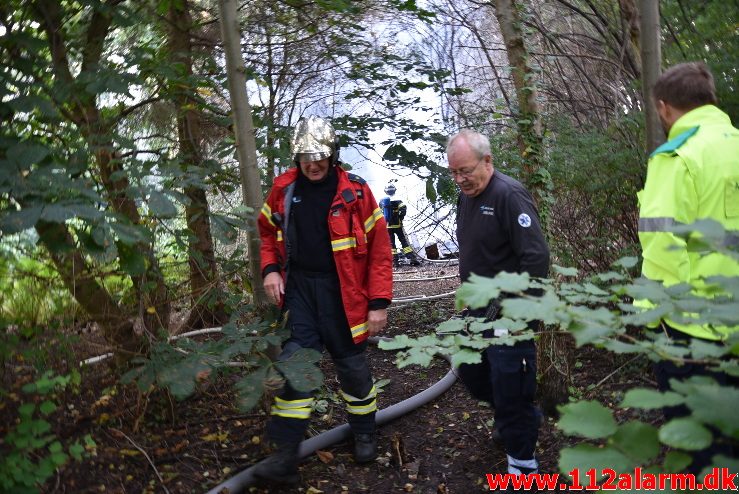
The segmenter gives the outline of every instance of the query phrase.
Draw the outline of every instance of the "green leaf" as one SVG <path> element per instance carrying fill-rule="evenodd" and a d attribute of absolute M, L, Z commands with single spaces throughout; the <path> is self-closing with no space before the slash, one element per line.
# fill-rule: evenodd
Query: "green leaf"
<path fill-rule="evenodd" d="M 84 447 L 78 442 L 73 443 L 68 449 L 70 456 L 77 461 L 81 461 L 84 453 Z"/>
<path fill-rule="evenodd" d="M 118 248 L 120 266 L 123 271 L 133 276 L 143 274 L 147 268 L 147 261 L 145 256 L 140 251 L 140 250 L 124 243 L 121 243 Z"/>
<path fill-rule="evenodd" d="M 19 416 L 23 419 L 27 419 L 31 417 L 37 406 L 33 403 L 23 403 L 18 409 Z"/>
<path fill-rule="evenodd" d="M 592 439 L 608 437 L 616 432 L 617 428 L 616 423 L 610 410 L 596 401 L 583 401 L 559 406 L 558 409 L 562 415 L 557 425 L 562 430 L 569 435 L 575 435 Z"/>
<path fill-rule="evenodd" d="M 198 376 L 202 373 L 211 371 L 211 366 L 204 362 L 201 356 L 194 355 L 177 364 L 164 368 L 157 376 L 158 380 L 163 386 L 167 386 L 172 394 L 178 399 L 184 399 L 193 393 Z"/>
<path fill-rule="evenodd" d="M 563 267 L 553 263 L 552 268 L 558 275 L 569 277 L 573 277 L 577 276 L 578 272 L 577 268 L 571 267 Z"/>
<path fill-rule="evenodd" d="M 60 466 L 64 465 L 67 461 L 68 457 L 65 453 L 61 452 L 56 452 L 58 453 L 52 453 L 50 457 L 52 461 L 56 466 Z"/>
<path fill-rule="evenodd" d="M 434 184 L 433 177 L 429 177 L 426 181 L 426 196 L 430 203 L 435 203 L 437 199 L 437 195 L 436 190 Z"/>
<path fill-rule="evenodd" d="M 705 341 L 698 338 L 690 338 L 690 346 L 691 354 L 694 359 L 703 359 L 710 357 L 715 358 L 720 357 L 729 352 L 730 349 L 728 347 L 711 342 Z"/>
<path fill-rule="evenodd" d="M 452 368 L 458 368 L 462 364 L 476 364 L 481 362 L 482 360 L 481 352 L 479 351 L 464 349 L 460 349 L 452 354 L 451 362 Z"/>
<path fill-rule="evenodd" d="M 582 483 L 584 479 L 588 479 L 586 472 L 592 468 L 599 473 L 601 472 L 603 467 L 606 466 L 613 469 L 617 472 L 625 472 L 633 468 L 634 463 L 622 453 L 611 447 L 597 447 L 590 444 L 580 444 L 574 447 L 561 449 L 559 460 L 560 471 L 569 472 L 578 468 L 580 481 Z"/>
<path fill-rule="evenodd" d="M 398 367 L 401 368 L 411 365 L 418 365 L 424 367 L 428 367 L 431 363 L 436 353 L 434 349 L 413 347 L 406 352 L 400 355 L 398 359 Z"/>
<path fill-rule="evenodd" d="M 562 323 L 562 317 L 568 317 L 565 312 L 567 305 L 552 292 L 547 291 L 540 297 L 520 297 L 503 299 L 502 304 L 504 316 L 514 319 L 529 320 L 539 320 L 546 324 L 551 324 L 553 325 Z"/>
<path fill-rule="evenodd" d="M 445 321 L 438 325 L 436 329 L 436 334 L 441 334 L 458 333 L 464 330 L 466 325 L 465 321 L 462 319 L 454 318 Z M 380 342 L 379 348 L 384 349 L 398 349 L 396 348 L 388 348 L 381 345 L 386 342 L 384 340 Z M 398 347 L 401 348 L 406 348 L 404 347 Z"/>
<path fill-rule="evenodd" d="M 681 395 L 672 391 L 668 391 L 663 393 L 652 389 L 642 388 L 636 388 L 627 391 L 622 401 L 620 407 L 625 408 L 658 409 L 670 406 L 676 406 L 685 403 L 685 398 Z"/>
<path fill-rule="evenodd" d="M 41 414 L 45 416 L 47 416 L 51 413 L 57 409 L 57 405 L 54 403 L 48 400 L 47 400 L 43 402 L 42 403 L 39 408 Z"/>
<path fill-rule="evenodd" d="M 131 224 L 128 224 L 116 221 L 109 223 L 119 240 L 124 244 L 131 245 L 142 242 L 148 242 L 150 233 L 145 227 Z"/>
<path fill-rule="evenodd" d="M 398 350 L 402 349 L 407 348 L 413 344 L 413 340 L 412 340 L 406 335 L 399 335 L 389 340 L 381 340 L 378 344 L 378 348 L 385 350 Z"/>
<path fill-rule="evenodd" d="M 43 160 L 45 158 L 50 154 L 50 150 L 46 146 L 25 142 L 21 142 L 12 147 L 7 150 L 8 158 L 14 161 L 20 169 L 27 169 Z"/>
<path fill-rule="evenodd" d="M 639 261 L 639 257 L 623 257 L 618 260 L 611 265 L 617 267 L 622 267 L 628 269 L 635 267 Z"/>
<path fill-rule="evenodd" d="M 457 291 L 457 308 L 462 308 L 465 306 L 475 309 L 487 306 L 490 300 L 498 297 L 501 291 L 513 293 L 520 293 L 530 287 L 530 278 L 528 273 L 512 273 L 502 272 L 494 278 L 488 278 L 472 274 L 467 282 L 463 283 Z"/>
<path fill-rule="evenodd" d="M 662 426 L 659 430 L 659 438 L 662 443 L 672 447 L 692 451 L 704 449 L 710 445 L 712 441 L 712 436 L 711 432 L 698 422 L 689 418 L 678 418 L 670 421 Z"/>
<path fill-rule="evenodd" d="M 686 453 L 679 451 L 669 451 L 665 456 L 663 463 L 664 471 L 669 473 L 680 472 L 692 463 L 692 456 Z"/>
<path fill-rule="evenodd" d="M 25 208 L 17 211 L 6 210 L 5 214 L 0 219 L 0 230 L 4 234 L 9 234 L 18 233 L 35 226 L 41 215 L 43 207 L 39 206 Z"/>
<path fill-rule="evenodd" d="M 713 425 L 720 429 L 726 435 L 739 439 L 739 422 L 736 415 L 739 408 L 739 387 L 721 386 L 716 383 L 709 384 L 695 384 L 691 392 L 687 394 L 685 402 L 693 413 L 693 417 L 705 423 Z"/>
<path fill-rule="evenodd" d="M 641 464 L 645 464 L 658 456 L 660 449 L 657 427 L 638 421 L 632 421 L 619 426 L 617 432 L 611 437 L 611 444 L 618 448 L 618 449 L 636 463 Z"/>
<path fill-rule="evenodd" d="M 238 381 L 235 386 L 238 393 L 237 398 L 237 403 L 240 410 L 245 411 L 250 411 L 256 406 L 264 391 L 264 382 L 268 369 L 266 366 L 258 369 Z"/>
<path fill-rule="evenodd" d="M 162 218 L 171 218 L 177 216 L 177 208 L 169 199 L 166 195 L 158 191 L 151 191 L 148 201 L 148 205 L 152 213 L 156 216 Z"/>
<path fill-rule="evenodd" d="M 290 358 L 284 361 L 275 362 L 275 366 L 285 377 L 293 388 L 298 391 L 307 392 L 313 391 L 319 388 L 323 381 L 323 375 L 316 363 L 321 359 L 321 354 L 315 350 L 302 348 L 294 353 Z"/>

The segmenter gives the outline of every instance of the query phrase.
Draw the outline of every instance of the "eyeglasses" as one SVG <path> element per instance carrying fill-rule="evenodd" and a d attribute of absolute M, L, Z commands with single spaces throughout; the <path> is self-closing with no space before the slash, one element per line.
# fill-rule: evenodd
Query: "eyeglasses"
<path fill-rule="evenodd" d="M 472 168 L 459 170 L 449 170 L 449 174 L 454 180 L 458 177 L 465 178 L 469 178 L 475 171 L 480 164 L 480 163 L 484 161 L 485 157 L 483 156 Z"/>

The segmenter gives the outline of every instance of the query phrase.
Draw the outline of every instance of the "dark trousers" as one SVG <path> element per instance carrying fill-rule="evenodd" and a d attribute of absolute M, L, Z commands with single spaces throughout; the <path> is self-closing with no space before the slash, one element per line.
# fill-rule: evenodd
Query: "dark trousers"
<path fill-rule="evenodd" d="M 407 256 L 408 257 L 412 256 L 412 250 L 406 237 L 402 227 L 392 228 L 394 227 L 389 227 L 388 230 L 391 244 L 392 248 L 392 252 L 395 256 L 401 252 L 397 249 L 396 236 L 400 242 L 402 248 L 402 253 Z"/>
<path fill-rule="evenodd" d="M 366 398 L 373 386 L 373 380 L 365 355 L 367 341 L 355 345 L 352 339 L 342 302 L 338 277 L 337 273 L 315 273 L 291 270 L 288 277 L 285 295 L 285 306 L 289 313 L 289 324 L 291 335 L 284 345 L 278 360 L 285 361 L 300 348 L 309 348 L 321 352 L 326 349 L 333 360 L 342 391 L 353 397 Z M 302 440 L 309 423 L 308 418 L 294 418 L 277 415 L 273 413 L 267 426 L 267 437 L 276 444 L 294 444 Z M 375 412 L 360 415 L 348 413 L 349 422 L 354 433 L 370 433 L 375 431 Z M 312 397 L 315 392 L 301 392 L 294 389 L 287 382 L 277 397 L 283 400 L 293 401 Z M 358 400 L 351 403 L 356 406 L 366 405 L 374 399 L 368 399 L 366 403 Z"/>
<path fill-rule="evenodd" d="M 658 361 L 653 367 L 660 391 L 670 390 L 669 382 L 672 378 L 681 381 L 694 376 L 708 376 L 712 378 L 721 386 L 739 387 L 739 378 L 733 377 L 725 373 L 708 370 L 705 365 L 688 363 L 679 366 L 671 361 Z M 721 454 L 730 458 L 735 458 L 739 452 L 736 441 L 722 435 L 716 429 L 711 428 L 714 438 L 713 443 L 706 449 L 692 453 L 693 461 L 686 471 L 696 475 L 700 474 L 704 467 L 711 465 L 713 456 Z M 691 413 L 685 405 L 662 408 L 666 420 L 687 416 Z M 693 337 L 665 324 L 667 334 L 677 342 L 689 345 Z M 710 339 L 702 341 L 711 343 Z"/>
<path fill-rule="evenodd" d="M 478 364 L 462 364 L 458 370 L 458 374 L 469 391 L 477 399 L 491 404 L 495 411 L 495 423 L 503 441 L 507 455 L 520 460 L 534 459 L 541 413 L 534 404 L 537 371 L 536 360 L 536 347 L 533 340 L 519 342 L 512 346 L 492 344 L 482 352 L 482 361 Z M 490 330 L 483 333 L 486 338 L 494 338 Z M 474 315 L 480 317 L 484 315 L 482 311 Z"/>

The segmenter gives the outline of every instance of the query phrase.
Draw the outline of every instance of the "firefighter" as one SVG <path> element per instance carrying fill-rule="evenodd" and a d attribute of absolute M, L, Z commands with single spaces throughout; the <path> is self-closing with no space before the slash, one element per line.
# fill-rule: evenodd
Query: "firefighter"
<path fill-rule="evenodd" d="M 339 162 L 339 150 L 335 132 L 330 122 L 322 118 L 311 116 L 298 121 L 291 138 L 291 156 L 297 166 L 276 178 L 258 219 L 261 242 L 261 267 L 267 296 L 288 311 L 289 338 L 284 342 L 279 359 L 283 362 L 300 349 L 328 350 L 335 367 L 354 439 L 354 458 L 359 463 L 371 462 L 377 455 L 375 414 L 377 409 L 376 391 L 366 357 L 367 338 L 380 332 L 387 322 L 387 308 L 392 298 L 392 270 L 390 246 L 384 218 L 367 183 L 361 177 L 344 171 Z M 283 483 L 298 483 L 298 448 L 308 427 L 314 393 L 296 391 L 287 381 L 273 404 L 266 433 L 276 452 L 255 466 L 254 475 L 260 479 Z"/>
<path fill-rule="evenodd" d="M 420 262 L 415 254 L 406 237 L 403 227 L 403 220 L 406 214 L 407 208 L 401 199 L 394 197 L 397 189 L 391 182 L 384 189 L 387 196 L 380 201 L 380 206 L 388 226 L 388 230 L 392 246 L 393 264 L 396 268 L 400 266 L 400 259 L 401 253 L 409 262 L 411 266 L 419 266 Z M 395 238 L 396 236 L 400 242 L 402 250 L 398 249 Z"/>
<path fill-rule="evenodd" d="M 668 135 L 668 141 L 656 149 L 649 158 L 644 189 L 638 193 L 640 206 L 639 221 L 639 237 L 643 252 L 642 275 L 667 286 L 683 283 L 692 285 L 694 294 L 707 297 L 716 297 L 715 287 L 708 281 L 714 276 L 739 276 L 739 262 L 721 253 L 704 254 L 691 246 L 693 239 L 686 239 L 671 232 L 674 226 L 709 218 L 721 223 L 727 231 L 726 245 L 739 245 L 739 131 L 732 125 L 729 115 L 718 108 L 713 76 L 703 62 L 690 62 L 673 66 L 660 76 L 652 91 L 659 116 Z M 726 326 L 691 323 L 689 313 L 666 318 L 661 321 L 661 329 L 672 339 L 689 347 L 717 345 L 739 330 L 738 326 Z M 737 386 L 739 379 L 696 362 L 687 362 L 678 366 L 668 359 L 655 363 L 655 372 L 660 389 L 669 390 L 671 380 L 679 381 L 698 375 L 708 375 L 723 385 Z M 710 447 L 695 453 L 688 471 L 697 474 L 719 454 L 735 458 L 737 452 L 730 437 L 716 438 Z M 664 413 L 667 420 L 688 415 L 686 406 L 665 408 Z M 635 305 L 651 309 L 655 305 L 647 300 L 638 300 Z"/>

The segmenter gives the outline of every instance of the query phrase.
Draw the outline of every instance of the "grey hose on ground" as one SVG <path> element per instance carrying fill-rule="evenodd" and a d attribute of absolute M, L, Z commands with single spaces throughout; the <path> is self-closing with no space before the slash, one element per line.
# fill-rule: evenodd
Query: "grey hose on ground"
<path fill-rule="evenodd" d="M 456 380 L 456 374 L 452 368 L 443 378 L 422 392 L 384 409 L 378 411 L 376 418 L 377 425 L 381 426 L 418 408 L 430 402 L 448 390 Z M 350 435 L 350 427 L 347 423 L 303 441 L 300 445 L 299 452 L 299 457 L 304 458 L 320 449 L 325 448 L 346 438 Z M 257 480 L 252 473 L 256 463 L 208 491 L 206 494 L 218 494 L 222 492 L 230 494 L 236 494 L 244 492 L 246 488 L 254 484 Z M 376 343 L 381 340 L 389 340 L 390 338 L 376 338 L 370 338 L 370 342 Z M 447 356 L 441 356 L 447 360 L 451 359 Z"/>

